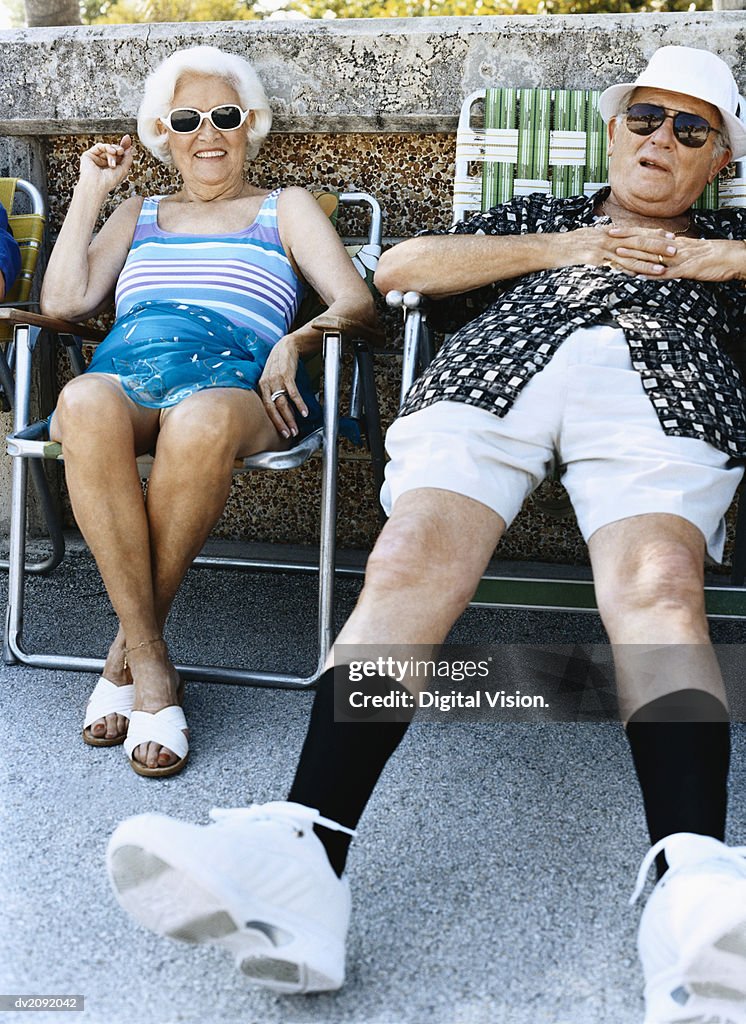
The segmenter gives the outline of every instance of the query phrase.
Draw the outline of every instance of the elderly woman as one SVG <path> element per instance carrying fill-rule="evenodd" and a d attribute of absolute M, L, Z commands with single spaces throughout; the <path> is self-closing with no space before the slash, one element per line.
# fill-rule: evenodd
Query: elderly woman
<path fill-rule="evenodd" d="M 120 625 L 89 703 L 82 737 L 91 745 L 124 745 L 134 771 L 144 776 L 175 774 L 187 761 L 188 743 L 178 678 L 161 633 L 181 580 L 221 513 L 230 488 L 234 460 L 262 450 L 286 448 L 311 427 L 319 412 L 300 358 L 319 350 L 321 334 L 311 326 L 290 329 L 308 283 L 335 314 L 370 323 L 374 317 L 371 297 L 314 197 L 302 188 L 264 190 L 245 180 L 244 165 L 257 153 L 270 128 L 271 114 L 262 85 L 246 60 L 210 47 L 195 47 L 170 56 L 148 77 L 138 119 L 138 136 L 157 158 L 179 171 L 184 185 L 175 195 L 128 198 L 90 239 L 106 196 L 126 179 L 134 159 L 131 138 L 125 134 L 118 145 L 97 143 L 81 156 L 79 181 L 46 274 L 41 304 L 46 313 L 75 320 L 90 317 L 115 299 L 117 320 L 85 374 L 64 386 L 50 426 L 51 437 L 64 445 L 67 482 L 76 519 L 95 557 Z M 156 453 L 144 503 L 135 457 L 149 451 Z"/>

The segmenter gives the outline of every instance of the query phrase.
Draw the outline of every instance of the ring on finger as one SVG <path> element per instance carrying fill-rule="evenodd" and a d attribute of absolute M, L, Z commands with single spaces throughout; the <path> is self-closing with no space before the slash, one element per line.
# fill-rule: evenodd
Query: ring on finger
<path fill-rule="evenodd" d="M 664 260 L 662 255 L 659 253 L 657 256 L 657 258 L 659 265 L 666 267 L 667 265 Z"/>
<path fill-rule="evenodd" d="M 279 399 L 279 397 L 286 394 L 286 389 L 282 388 L 275 391 L 270 395 L 270 401 L 274 403 Z"/>

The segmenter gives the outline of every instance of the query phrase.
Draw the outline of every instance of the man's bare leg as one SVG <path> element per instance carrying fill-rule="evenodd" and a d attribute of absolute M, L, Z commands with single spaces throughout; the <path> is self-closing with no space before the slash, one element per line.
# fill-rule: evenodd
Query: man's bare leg
<path fill-rule="evenodd" d="M 338 638 L 337 645 L 373 646 L 376 658 L 404 645 L 438 646 L 468 604 L 505 527 L 503 519 L 482 504 L 456 493 L 435 489 L 418 489 L 401 495 L 368 561 L 365 585 L 354 612 Z M 326 817 L 353 830 L 388 760 L 405 734 L 407 722 L 344 722 L 335 720 L 333 673 L 329 670 L 320 678 L 308 730 L 288 801 L 317 809 Z M 350 837 L 316 825 L 316 831 L 337 874 L 343 873 Z M 413 678 L 402 682 L 412 693 L 425 687 L 425 678 Z M 377 680 L 385 686 L 397 686 L 388 679 Z"/>
<path fill-rule="evenodd" d="M 384 655 L 387 646 L 414 645 L 436 647 L 444 641 L 451 627 L 466 608 L 505 529 L 504 520 L 487 506 L 457 493 L 433 488 L 425 488 L 406 492 L 399 498 L 367 562 L 365 584 L 354 611 L 337 638 L 335 646 L 376 645 Z M 405 681 L 408 687 L 423 688 L 425 679 Z"/>
<path fill-rule="evenodd" d="M 676 515 L 650 514 L 627 518 L 603 527 L 591 537 L 588 544 L 600 614 L 614 649 L 617 682 L 623 721 L 628 720 L 640 707 L 663 695 L 686 688 L 702 689 L 725 704 L 725 694 L 719 668 L 710 641 L 704 602 L 704 537 L 694 525 Z"/>
<path fill-rule="evenodd" d="M 726 698 L 718 663 L 710 641 L 704 605 L 703 572 L 704 538 L 698 529 L 680 517 L 660 514 L 635 516 L 603 527 L 589 541 L 600 612 L 613 646 L 621 711 L 644 799 L 649 832 L 653 843 L 675 833 L 690 832 L 724 839 L 730 742 Z M 664 873 L 667 864 L 661 852 L 657 862 L 659 874 Z"/>

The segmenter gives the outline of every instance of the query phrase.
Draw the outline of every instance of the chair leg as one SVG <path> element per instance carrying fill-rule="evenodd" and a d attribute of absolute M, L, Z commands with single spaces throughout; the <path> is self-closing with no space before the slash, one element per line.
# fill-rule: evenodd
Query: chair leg
<path fill-rule="evenodd" d="M 4 661 L 9 665 L 17 661 L 16 652 L 22 633 L 25 574 L 24 570 L 26 533 L 28 465 L 25 459 L 17 457 L 13 460 L 12 477 L 8 599 L 3 650 Z M 26 326 L 16 328 L 17 356 L 14 409 L 14 429 L 16 433 L 28 425 L 30 402 L 32 352 L 39 334 L 39 329 Z"/>
<path fill-rule="evenodd" d="M 3 651 L 3 659 L 6 664 L 13 664 L 17 662 L 16 652 L 21 638 L 23 621 L 25 537 L 26 533 L 28 464 L 26 459 L 18 457 L 13 460 L 12 475 L 10 544 L 8 595 Z"/>
<path fill-rule="evenodd" d="M 400 405 L 403 404 L 405 397 L 415 380 L 422 342 L 424 319 L 421 309 L 407 309 L 404 325 L 404 339 L 401 386 L 400 391 Z"/>
<path fill-rule="evenodd" d="M 427 320 L 423 317 L 421 324 L 422 340 L 418 354 L 419 368 L 419 372 L 423 372 L 428 367 L 435 357 L 435 349 L 433 332 Z"/>
<path fill-rule="evenodd" d="M 732 561 L 731 583 L 735 586 L 743 586 L 746 579 L 746 492 L 742 486 L 739 492 L 739 499 L 734 546 Z"/>
<path fill-rule="evenodd" d="M 26 571 L 38 575 L 48 574 L 56 568 L 64 558 L 65 548 L 61 519 L 49 487 L 42 463 L 33 459 L 31 467 L 31 475 L 39 500 L 42 513 L 47 529 L 52 547 L 51 553 L 43 560 L 25 565 Z M 13 408 L 13 398 L 15 387 L 12 368 L 4 352 L 0 351 L 0 387 L 8 400 L 9 408 Z M 9 560 L 0 559 L 0 569 L 9 569 Z"/>
<path fill-rule="evenodd" d="M 61 335 L 59 337 L 61 342 L 66 348 L 71 368 L 75 376 L 80 376 L 86 371 L 86 363 L 83 354 L 83 348 L 81 340 L 77 337 L 73 335 Z"/>
<path fill-rule="evenodd" d="M 342 336 L 337 333 L 327 332 L 324 337 L 324 441 L 322 459 L 321 518 L 320 530 L 318 632 L 319 661 L 316 675 L 321 673 L 333 640 L 333 609 L 336 550 L 336 531 L 338 444 L 338 410 Z"/>
<path fill-rule="evenodd" d="M 368 345 L 363 342 L 357 342 L 355 346 L 360 375 L 365 415 L 366 433 L 376 489 L 379 495 L 383 482 L 385 460 L 384 447 L 374 374 L 374 356 Z M 384 523 L 386 517 L 379 503 L 379 516 Z"/>
<path fill-rule="evenodd" d="M 0 347 L 0 407 L 4 413 L 12 410 L 13 388 L 13 378 L 12 367 L 14 363 L 15 356 L 14 355 L 15 343 L 10 340 L 4 350 Z"/>

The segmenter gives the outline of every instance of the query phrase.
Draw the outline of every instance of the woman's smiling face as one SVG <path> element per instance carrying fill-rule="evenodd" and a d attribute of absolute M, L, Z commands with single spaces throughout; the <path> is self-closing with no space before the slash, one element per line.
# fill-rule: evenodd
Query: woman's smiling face
<path fill-rule="evenodd" d="M 201 198 L 219 198 L 222 194 L 235 195 L 243 185 L 243 171 L 247 149 L 247 135 L 252 117 L 251 112 L 243 125 L 235 130 L 225 132 L 215 128 L 209 119 L 205 118 L 197 131 L 189 134 L 175 133 L 159 122 L 159 128 L 168 133 L 171 155 L 175 166 L 182 175 L 187 191 Z M 213 76 L 190 75 L 179 79 L 170 109 L 189 107 L 203 112 L 224 104 L 242 105 L 234 87 L 226 80 Z"/>

